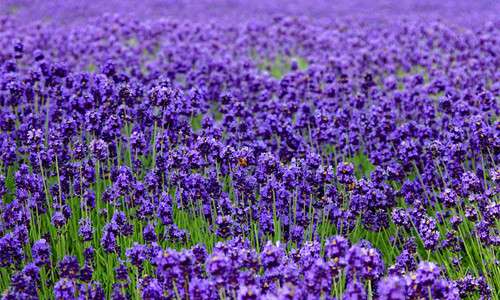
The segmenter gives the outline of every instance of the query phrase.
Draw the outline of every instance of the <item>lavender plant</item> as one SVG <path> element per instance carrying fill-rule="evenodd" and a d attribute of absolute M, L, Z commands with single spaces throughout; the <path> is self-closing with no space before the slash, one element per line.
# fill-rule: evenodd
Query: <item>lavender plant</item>
<path fill-rule="evenodd" d="M 66 1 L 5 1 L 0 18 L 0 277 L 2 299 L 444 299 L 498 299 L 500 292 L 500 119 L 500 23 L 497 3 L 485 1 L 436 2 L 432 12 L 418 4 L 410 11 L 399 1 L 388 10 L 376 3 L 365 5 L 342 1 L 334 7 L 326 1 L 262 1 L 222 3 L 210 12 L 211 1 L 160 4 L 154 1 L 90 1 L 82 7 Z"/>

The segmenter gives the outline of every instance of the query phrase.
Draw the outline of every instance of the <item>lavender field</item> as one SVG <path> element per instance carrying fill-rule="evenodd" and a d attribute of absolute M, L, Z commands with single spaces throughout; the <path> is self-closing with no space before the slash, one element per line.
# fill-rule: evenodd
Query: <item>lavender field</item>
<path fill-rule="evenodd" d="M 404 300 L 500 299 L 500 1 L 428 0 L 341 1 L 145 0 L 122 1 L 0 0 L 0 289 L 2 299 L 131 299 Z"/>

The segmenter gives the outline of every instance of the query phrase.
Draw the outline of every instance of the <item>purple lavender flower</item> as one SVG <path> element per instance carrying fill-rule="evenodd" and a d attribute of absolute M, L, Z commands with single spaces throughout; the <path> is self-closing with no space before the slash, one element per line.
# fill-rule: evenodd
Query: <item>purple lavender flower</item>
<path fill-rule="evenodd" d="M 441 270 L 435 264 L 428 262 L 420 262 L 417 268 L 416 275 L 416 283 L 419 288 L 423 290 L 426 290 L 428 286 L 429 287 L 433 285 L 435 281 L 439 278 Z"/>
<path fill-rule="evenodd" d="M 142 270 L 142 266 L 143 262 L 147 259 L 147 248 L 145 245 L 141 245 L 136 243 L 130 248 L 126 250 L 126 255 L 128 260 L 135 266 L 141 270 Z"/>
<path fill-rule="evenodd" d="M 373 248 L 364 247 L 359 244 L 351 247 L 348 252 L 346 257 L 347 265 L 346 271 L 352 278 L 372 280 L 380 278 L 383 274 L 384 270 L 384 264 L 382 260 L 381 256 L 379 252 Z"/>
<path fill-rule="evenodd" d="M 64 214 L 60 211 L 55 211 L 53 215 L 52 214 L 51 222 L 56 228 L 60 228 L 67 224 L 67 219 Z"/>
<path fill-rule="evenodd" d="M 107 159 L 109 155 L 108 145 L 107 144 L 104 140 L 100 139 L 96 139 L 92 141 L 91 142 L 89 146 L 89 147 L 92 154 L 95 159 L 102 161 Z"/>
<path fill-rule="evenodd" d="M 340 164 L 337 169 L 337 179 L 340 183 L 345 185 L 349 187 L 350 186 L 354 183 L 356 178 L 354 176 L 354 167 L 351 163 L 347 163 L 345 162 L 341 164 Z"/>
<path fill-rule="evenodd" d="M 217 285 L 221 285 L 225 283 L 229 272 L 231 271 L 231 261 L 224 254 L 220 253 L 214 253 L 207 259 L 206 270 L 211 277 Z"/>
<path fill-rule="evenodd" d="M 75 294 L 76 290 L 74 282 L 71 280 L 66 278 L 62 278 L 55 284 L 54 289 L 54 296 L 56 300 L 76 299 Z"/>
<path fill-rule="evenodd" d="M 118 246 L 117 244 L 116 237 L 114 230 L 110 224 L 107 224 L 104 228 L 101 240 L 101 244 L 104 250 L 108 252 L 115 252 Z"/>
<path fill-rule="evenodd" d="M 268 242 L 263 249 L 262 253 L 261 254 L 261 261 L 264 268 L 269 269 L 275 268 L 281 265 L 285 254 L 283 250 L 279 244 L 274 245 L 270 242 Z"/>
<path fill-rule="evenodd" d="M 403 300 L 407 299 L 408 295 L 407 290 L 407 282 L 405 278 L 397 276 L 391 276 L 379 282 L 378 287 L 378 297 L 382 300 Z"/>
<path fill-rule="evenodd" d="M 115 279 L 118 281 L 128 281 L 129 279 L 129 275 L 128 270 L 126 266 L 123 262 L 120 262 L 119 266 L 116 268 L 115 269 Z"/>
<path fill-rule="evenodd" d="M 252 300 L 259 299 L 260 295 L 260 289 L 254 286 L 241 286 L 238 291 L 237 295 L 237 299 L 240 300 Z"/>
<path fill-rule="evenodd" d="M 80 269 L 78 277 L 79 279 L 80 280 L 87 283 L 91 281 L 93 273 L 93 269 L 90 265 L 86 264 L 83 264 L 85 265 Z"/>
<path fill-rule="evenodd" d="M 420 225 L 418 227 L 418 231 L 424 243 L 425 248 L 428 249 L 435 249 L 438 244 L 440 236 L 439 232 L 438 232 L 435 220 L 429 217 L 425 217 L 420 221 Z"/>
<path fill-rule="evenodd" d="M 345 300 L 365 300 L 367 299 L 367 295 L 364 287 L 362 283 L 358 281 L 356 281 L 348 283 L 342 299 Z"/>
<path fill-rule="evenodd" d="M 219 297 L 215 291 L 213 283 L 210 280 L 197 278 L 193 278 L 189 284 L 189 295 L 190 299 L 196 299 L 207 300 L 216 299 Z"/>
<path fill-rule="evenodd" d="M 83 255 L 86 262 L 89 263 L 93 261 L 95 255 L 95 251 L 93 247 L 92 246 L 88 246 L 90 247 L 85 248 L 83 252 Z"/>
<path fill-rule="evenodd" d="M 92 240 L 92 236 L 93 232 L 91 225 L 90 219 L 86 218 L 87 219 L 81 219 L 79 223 L 79 235 L 82 239 L 84 241 L 88 241 Z"/>
<path fill-rule="evenodd" d="M 155 242 L 157 241 L 157 237 L 154 226 L 153 225 L 148 223 L 144 228 L 143 231 L 143 237 L 146 242 Z"/>
<path fill-rule="evenodd" d="M 141 298 L 150 300 L 163 299 L 163 291 L 157 279 L 148 277 L 141 279 L 138 284 L 141 292 Z"/>
<path fill-rule="evenodd" d="M 216 233 L 219 237 L 224 238 L 225 238 L 229 237 L 232 233 L 233 220 L 232 220 L 231 216 L 218 216 L 216 220 L 216 227 L 217 225 Z"/>
<path fill-rule="evenodd" d="M 50 264 L 51 254 L 51 248 L 50 246 L 45 239 L 40 239 L 33 244 L 32 249 L 32 255 L 34 263 L 38 266 L 42 266 L 45 265 Z"/>
<path fill-rule="evenodd" d="M 66 256 L 58 263 L 58 267 L 61 278 L 66 278 L 73 279 L 77 278 L 79 271 L 79 264 L 77 258 L 74 256 Z"/>

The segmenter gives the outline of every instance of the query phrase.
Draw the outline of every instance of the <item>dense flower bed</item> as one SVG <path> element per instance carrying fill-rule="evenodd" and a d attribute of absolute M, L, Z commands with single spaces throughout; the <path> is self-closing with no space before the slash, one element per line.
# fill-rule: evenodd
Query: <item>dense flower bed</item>
<path fill-rule="evenodd" d="M 167 18 L 160 18 L 154 1 L 146 1 L 136 17 L 125 14 L 131 5 L 116 8 L 118 14 L 99 16 L 90 2 L 88 18 L 43 21 L 53 4 L 39 2 L 41 14 L 26 22 L 33 9 L 28 3 L 9 1 L 9 11 L 0 17 L 0 256 L 0 286 L 4 299 L 457 299 L 497 299 L 500 292 L 500 103 L 500 22 L 482 1 L 448 10 L 441 21 L 421 10 L 404 18 L 378 7 L 370 18 L 370 5 L 354 15 L 356 5 L 345 3 L 328 11 L 325 1 L 302 1 L 286 6 L 285 13 L 275 14 L 279 6 L 257 1 L 250 6 L 255 12 L 244 11 L 244 5 L 224 3 L 215 15 L 242 15 L 241 22 L 210 18 L 206 0 L 194 8 L 173 3 Z M 55 15 L 73 14 L 61 3 Z"/>

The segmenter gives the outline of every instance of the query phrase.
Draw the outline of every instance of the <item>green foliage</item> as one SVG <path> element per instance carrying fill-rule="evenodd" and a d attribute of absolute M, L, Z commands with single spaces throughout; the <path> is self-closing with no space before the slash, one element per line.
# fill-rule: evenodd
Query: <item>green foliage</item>
<path fill-rule="evenodd" d="M 297 63 L 299 70 L 303 70 L 307 69 L 308 65 L 307 61 L 303 58 L 299 57 L 289 57 L 279 56 L 273 61 L 268 60 L 264 59 L 262 63 L 258 66 L 261 70 L 265 70 L 270 73 L 271 76 L 277 79 L 281 79 L 285 75 L 291 71 L 291 62 L 294 61 Z"/>

